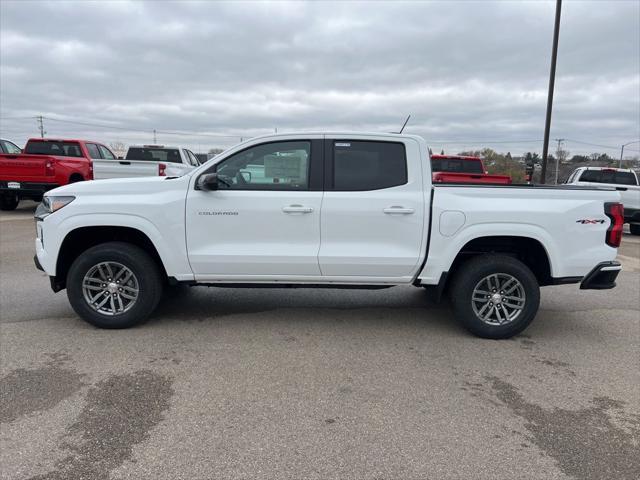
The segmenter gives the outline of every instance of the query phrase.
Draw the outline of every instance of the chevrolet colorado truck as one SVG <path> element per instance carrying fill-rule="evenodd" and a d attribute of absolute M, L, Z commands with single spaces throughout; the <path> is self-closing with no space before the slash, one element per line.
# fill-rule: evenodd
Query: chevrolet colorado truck
<path fill-rule="evenodd" d="M 493 175 L 488 173 L 480 157 L 459 155 L 441 155 L 431 154 L 432 180 L 435 183 L 465 183 L 488 184 L 511 184 L 512 180 L 510 176 L 506 175 Z"/>
<path fill-rule="evenodd" d="M 108 148 L 98 143 L 81 140 L 43 139 L 36 138 L 28 140 L 23 153 L 0 154 L 0 210 L 12 210 L 17 207 L 21 199 L 32 199 L 36 201 L 40 201 L 44 192 L 69 183 L 93 179 L 92 159 L 110 156 L 115 158 Z"/>
<path fill-rule="evenodd" d="M 579 167 L 567 179 L 566 184 L 573 185 L 599 186 L 601 185 L 614 188 L 620 192 L 621 198 L 624 208 L 624 221 L 630 225 L 630 233 L 634 235 L 640 235 L 640 188 L 637 174 L 632 169 L 622 169 L 606 167 Z"/>
<path fill-rule="evenodd" d="M 167 286 L 179 284 L 231 287 L 281 287 L 384 288 L 402 284 L 428 288 L 436 297 L 448 292 L 457 318 L 469 331 L 486 338 L 509 338 L 526 328 L 539 310 L 540 286 L 576 283 L 583 289 L 611 289 L 622 266 L 615 260 L 622 233 L 622 207 L 619 192 L 607 188 L 467 185 L 433 185 L 427 145 L 421 137 L 397 134 L 311 133 L 266 136 L 243 142 L 180 177 L 147 177 L 75 183 L 47 192 L 36 212 L 35 264 L 49 276 L 54 292 L 66 288 L 69 302 L 80 317 L 101 328 L 124 328 L 140 323 L 153 312 Z"/>
<path fill-rule="evenodd" d="M 112 159 L 94 160 L 94 178 L 99 179 L 156 176 L 179 176 L 190 171 L 195 167 L 200 165 L 194 153 L 187 148 L 161 145 L 130 146 L 124 159 Z"/>

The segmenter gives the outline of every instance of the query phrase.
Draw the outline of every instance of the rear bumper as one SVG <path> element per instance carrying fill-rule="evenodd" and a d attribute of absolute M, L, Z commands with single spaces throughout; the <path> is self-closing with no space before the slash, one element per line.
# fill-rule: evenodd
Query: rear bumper
<path fill-rule="evenodd" d="M 616 282 L 615 281 L 619 273 L 623 269 L 620 263 L 616 261 L 607 261 L 599 264 L 590 271 L 583 279 L 580 285 L 580 289 L 610 289 L 616 287 Z"/>
<path fill-rule="evenodd" d="M 624 208 L 624 219 L 625 223 L 640 223 L 640 209 Z"/>
<path fill-rule="evenodd" d="M 19 182 L 20 186 L 19 188 L 9 188 L 7 184 L 15 182 L 7 181 L 0 181 L 0 194 L 10 193 L 17 194 L 21 197 L 40 196 L 46 192 L 60 186 L 55 183 Z"/>

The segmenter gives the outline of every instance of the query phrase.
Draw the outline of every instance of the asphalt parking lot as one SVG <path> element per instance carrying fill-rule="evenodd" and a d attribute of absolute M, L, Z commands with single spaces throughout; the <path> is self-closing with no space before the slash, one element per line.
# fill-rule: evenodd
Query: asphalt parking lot
<path fill-rule="evenodd" d="M 422 290 L 404 286 L 382 291 L 193 288 L 171 294 L 163 301 L 155 318 L 141 327 L 123 331 L 101 331 L 76 318 L 63 293 L 53 294 L 45 275 L 33 268 L 33 203 L 27 203 L 14 212 L 0 213 L 0 429 L 1 479 L 216 479 L 253 478 L 276 479 L 548 479 L 636 479 L 640 470 L 640 238 L 625 234 L 619 257 L 625 268 L 614 291 L 581 291 L 574 285 L 544 288 L 539 316 L 525 333 L 511 340 L 491 341 L 474 338 L 454 323 L 446 304 L 431 304 Z"/>

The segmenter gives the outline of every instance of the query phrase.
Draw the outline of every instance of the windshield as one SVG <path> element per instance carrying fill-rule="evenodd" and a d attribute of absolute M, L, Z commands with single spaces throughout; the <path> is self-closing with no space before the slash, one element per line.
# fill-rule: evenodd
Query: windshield
<path fill-rule="evenodd" d="M 476 160 L 454 159 L 432 159 L 431 162 L 433 172 L 448 172 L 461 173 L 482 174 L 484 173 L 482 167 L 481 162 Z"/>
<path fill-rule="evenodd" d="M 182 163 L 179 150 L 174 148 L 160 148 L 138 147 L 130 147 L 126 156 L 126 160 L 133 160 L 154 161 L 176 163 Z"/>
<path fill-rule="evenodd" d="M 48 141 L 29 141 L 25 148 L 24 153 L 31 154 L 52 155 L 56 156 L 77 157 L 83 157 L 79 144 L 76 142 Z"/>

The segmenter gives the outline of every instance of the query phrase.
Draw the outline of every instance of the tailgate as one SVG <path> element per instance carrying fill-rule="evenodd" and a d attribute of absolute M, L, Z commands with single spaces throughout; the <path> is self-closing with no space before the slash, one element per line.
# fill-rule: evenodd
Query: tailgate
<path fill-rule="evenodd" d="M 53 162 L 49 156 L 23 154 L 17 155 L 12 155 L 4 154 L 0 156 L 0 179 L 5 180 L 31 181 L 36 180 L 46 180 L 46 164 Z"/>
<path fill-rule="evenodd" d="M 94 179 L 124 178 L 135 177 L 159 176 L 159 162 L 142 160 L 104 160 L 93 160 L 93 167 Z"/>
<path fill-rule="evenodd" d="M 596 188 L 601 187 L 613 188 L 620 193 L 621 201 L 626 209 L 640 209 L 640 186 L 611 183 L 588 182 L 580 181 L 577 184 Z"/>
<path fill-rule="evenodd" d="M 636 186 L 628 186 L 628 187 L 617 185 L 616 188 L 621 194 L 621 200 L 625 208 L 640 209 L 640 188 Z"/>

